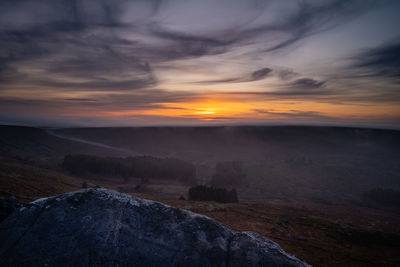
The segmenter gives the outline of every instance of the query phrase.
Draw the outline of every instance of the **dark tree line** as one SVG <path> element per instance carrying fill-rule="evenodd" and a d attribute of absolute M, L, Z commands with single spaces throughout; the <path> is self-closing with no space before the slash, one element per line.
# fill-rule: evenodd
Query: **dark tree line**
<path fill-rule="evenodd" d="M 192 187 L 189 189 L 188 196 L 190 200 L 203 201 L 213 201 L 225 203 L 234 203 L 238 202 L 238 200 L 237 193 L 235 189 L 228 190 L 223 188 L 209 187 L 203 185 L 199 185 L 199 186 Z"/>
<path fill-rule="evenodd" d="M 123 178 L 128 182 L 130 177 L 140 178 L 146 180 L 155 178 L 156 179 L 174 180 L 182 182 L 186 184 L 196 184 L 196 170 L 193 164 L 185 161 L 173 158 L 157 158 L 149 156 L 143 156 L 122 158 L 112 157 L 101 157 L 89 155 L 66 155 L 62 164 L 63 168 L 73 175 L 80 176 L 120 177 L 118 178 Z"/>

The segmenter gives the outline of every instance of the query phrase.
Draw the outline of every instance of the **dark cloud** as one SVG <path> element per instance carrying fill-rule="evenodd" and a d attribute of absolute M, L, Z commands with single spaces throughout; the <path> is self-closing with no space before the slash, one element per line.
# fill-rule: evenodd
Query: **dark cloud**
<path fill-rule="evenodd" d="M 294 81 L 288 85 L 286 86 L 289 88 L 297 90 L 305 90 L 305 91 L 309 90 L 313 90 L 318 89 L 324 86 L 326 82 L 327 81 L 319 81 L 309 78 L 302 78 Z"/>
<path fill-rule="evenodd" d="M 232 120 L 239 119 L 235 117 L 220 116 L 216 116 L 218 117 L 209 117 L 201 119 L 202 120 L 207 121 L 211 121 L 211 120 L 215 121 L 219 121 Z"/>
<path fill-rule="evenodd" d="M 270 74 L 272 70 L 273 69 L 267 68 L 262 68 L 262 69 L 255 71 L 251 74 L 252 81 L 255 81 L 263 79 L 269 75 L 267 74 Z"/>
<path fill-rule="evenodd" d="M 282 80 L 290 80 L 297 76 L 299 76 L 299 74 L 290 69 L 281 69 L 279 70 L 274 70 L 274 73 Z"/>
<path fill-rule="evenodd" d="M 0 105 L 3 111 L 8 111 L 9 114 L 30 113 L 36 113 L 40 110 L 56 114 L 60 112 L 69 111 L 73 111 L 76 109 L 86 108 L 93 109 L 92 111 L 99 111 L 103 110 L 108 111 L 117 111 L 153 109 L 155 108 L 166 109 L 180 109 L 177 107 L 164 107 L 163 103 L 180 103 L 200 99 L 204 96 L 191 92 L 178 92 L 155 89 L 146 89 L 144 90 L 137 90 L 122 94 L 108 94 L 90 95 L 84 98 L 60 98 L 38 99 L 28 99 L 13 97 L 0 97 Z"/>
<path fill-rule="evenodd" d="M 137 42 L 120 37 L 115 31 L 127 27 L 121 20 L 121 15 L 127 3 L 123 1 L 46 1 L 40 2 L 29 1 L 6 1 L 1 3 L 5 8 L 0 14 L 4 16 L 0 20 L 0 58 L 1 62 L 0 71 L 1 87 L 7 88 L 14 83 L 25 87 L 52 87 L 56 90 L 71 89 L 95 90 L 132 89 L 143 88 L 156 85 L 157 81 L 148 62 L 140 58 L 135 50 Z M 154 13 L 158 7 L 161 1 L 135 1 L 145 5 L 150 5 Z M 40 75 L 22 71 L 25 67 L 41 70 Z M 21 22 L 10 16 L 15 14 Z"/>
<path fill-rule="evenodd" d="M 42 80 L 36 79 L 29 80 L 29 84 L 32 86 L 37 86 L 37 88 L 53 88 L 56 90 L 63 90 L 67 89 L 71 91 L 77 90 L 78 91 L 108 91 L 112 92 L 114 90 L 133 90 L 146 88 L 151 87 L 156 85 L 156 81 L 152 76 L 147 78 L 139 79 L 117 80 L 117 81 L 109 79 L 102 78 L 96 79 L 92 79 L 88 82 L 79 82 L 59 81 L 51 79 Z"/>
<path fill-rule="evenodd" d="M 377 6 L 377 2 L 369 0 L 330 0 L 332 1 L 327 1 L 315 3 L 304 1 L 300 2 L 298 11 L 295 13 L 282 23 L 270 28 L 267 26 L 256 30 L 259 31 L 265 30 L 278 31 L 287 32 L 289 37 L 266 49 L 265 51 L 269 52 L 279 50 L 290 46 L 305 38 L 320 32 L 326 31 L 353 19 L 371 9 Z"/>
<path fill-rule="evenodd" d="M 163 116 L 142 116 L 138 111 L 138 115 L 134 115 L 135 111 L 151 110 L 158 109 L 183 109 L 178 107 L 164 106 L 163 103 L 177 103 L 191 101 L 202 97 L 195 94 L 187 92 L 173 92 L 161 90 L 146 90 L 134 90 L 129 94 L 109 94 L 91 95 L 86 98 L 60 98 L 38 99 L 28 99 L 13 97 L 0 97 L 0 123 L 27 125 L 39 125 L 66 126 L 75 125 L 79 126 L 113 125 L 124 125 L 127 123 L 126 118 L 138 119 L 140 124 L 158 124 L 170 120 L 175 123 L 179 122 L 179 118 L 162 120 Z M 106 116 L 97 117 L 92 114 L 100 115 L 104 112 L 122 112 L 117 117 L 109 118 Z M 129 111 L 129 115 L 123 115 L 124 111 Z"/>
<path fill-rule="evenodd" d="M 209 80 L 194 82 L 192 83 L 201 84 L 211 84 L 224 83 L 222 84 L 229 83 L 237 83 L 244 82 L 243 78 L 226 78 L 228 79 L 223 79 Z"/>
<path fill-rule="evenodd" d="M 272 69 L 266 67 L 261 69 L 260 69 L 253 72 L 249 74 L 239 77 L 229 78 L 225 79 L 211 80 L 196 82 L 194 83 L 203 84 L 226 83 L 235 83 L 252 82 L 261 80 L 269 76 L 269 75 L 272 71 Z"/>
<path fill-rule="evenodd" d="M 231 46 L 235 44 L 235 40 L 225 40 L 211 37 L 201 36 L 177 32 L 171 31 L 164 29 L 160 26 L 151 26 L 151 33 L 155 36 L 161 39 L 168 41 L 162 49 L 158 48 L 154 50 L 160 58 L 160 60 L 170 60 L 181 59 L 191 57 L 198 57 L 206 55 L 215 55 L 224 53 L 228 51 Z"/>
<path fill-rule="evenodd" d="M 333 119 L 333 117 L 324 115 L 322 113 L 314 111 L 305 111 L 293 110 L 289 110 L 289 112 L 280 112 L 272 109 L 268 110 L 260 109 L 254 109 L 253 111 L 260 114 L 266 114 L 276 116 L 282 116 L 291 119 L 321 119 L 328 120 Z"/>
<path fill-rule="evenodd" d="M 14 67 L 6 65 L 1 66 L 1 62 L 0 65 L 0 83 L 7 83 L 18 80 L 21 80 L 27 77 L 27 75 L 18 71 L 18 69 Z"/>
<path fill-rule="evenodd" d="M 267 36 L 268 42 L 266 52 L 283 48 L 306 36 L 330 27 L 357 13 L 361 13 L 371 4 L 354 0 L 340 1 L 326 1 L 320 4 L 303 2 L 283 21 L 252 27 L 249 23 L 219 32 L 210 28 L 210 34 L 185 33 L 168 29 L 161 23 L 150 19 L 162 8 L 167 8 L 170 3 L 157 0 L 147 1 L 143 0 L 129 1 L 122 0 L 114 1 L 77 1 L 45 0 L 40 2 L 29 0 L 25 1 L 1 1 L 0 6 L 4 8 L 0 12 L 0 57 L 1 63 L 0 70 L 1 88 L 9 88 L 9 84 L 18 84 L 20 89 L 31 85 L 35 88 L 52 87 L 56 90 L 132 90 L 157 86 L 158 81 L 150 65 L 156 63 L 225 53 L 235 48 L 263 36 Z M 204 83 L 250 82 L 263 79 L 272 73 L 270 68 L 264 68 L 251 73 L 248 77 L 227 78 L 215 81 L 205 81 Z M 125 15 L 127 9 L 134 11 L 128 20 Z M 40 69 L 40 72 L 30 73 L 24 69 Z M 258 12 L 259 5 L 254 5 L 254 12 Z M 155 41 L 151 44 L 145 43 L 150 39 Z M 291 75 L 281 73 L 282 78 Z M 287 38 L 279 37 L 283 33 Z M 121 31 L 129 34 L 124 36 Z M 138 37 L 128 38 L 129 35 Z"/>
<path fill-rule="evenodd" d="M 291 82 L 278 87 L 277 86 L 278 90 L 262 92 L 253 92 L 253 93 L 266 96 L 270 96 L 279 97 L 283 98 L 286 97 L 294 99 L 297 98 L 301 99 L 305 97 L 311 99 L 316 97 L 327 96 L 334 96 L 340 93 L 339 90 L 334 90 L 325 88 L 326 81 L 319 81 L 314 79 L 308 78 L 302 78 L 294 80 L 293 82 Z M 247 94 L 244 91 L 243 94 Z"/>
<path fill-rule="evenodd" d="M 95 99 L 87 98 L 68 98 L 63 100 L 70 101 L 85 102 L 93 102 L 97 101 Z"/>
<path fill-rule="evenodd" d="M 367 0 L 329 0 L 317 2 L 303 1 L 293 4 L 297 6 L 296 11 L 283 20 L 277 18 L 276 23 L 269 23 L 254 27 L 247 25 L 236 26 L 228 30 L 207 35 L 191 35 L 170 30 L 168 28 L 158 25 L 151 31 L 158 37 L 173 41 L 179 45 L 183 45 L 188 49 L 184 52 L 198 56 L 208 54 L 216 54 L 225 52 L 234 47 L 256 40 L 264 42 L 266 47 L 263 51 L 270 52 L 283 49 L 290 46 L 307 37 L 333 28 L 355 18 L 378 5 L 377 1 Z"/>
<path fill-rule="evenodd" d="M 12 30 L 19 30 L 37 27 L 37 29 L 44 28 L 47 32 L 62 31 L 76 31 L 99 26 L 112 27 L 119 27 L 128 25 L 122 19 L 123 12 L 128 8 L 139 9 L 136 17 L 141 18 L 150 16 L 157 12 L 161 4 L 161 0 L 135 0 L 131 1 L 121 0 L 100 0 L 102 1 L 92 0 L 83 1 L 75 0 L 43 0 L 39 2 L 34 0 L 26 0 L 22 1 L 16 0 L 3 0 L 1 3 L 3 16 L 0 20 L 0 25 Z"/>
<path fill-rule="evenodd" d="M 284 99 L 321 99 L 328 98 L 333 99 L 339 95 L 343 95 L 343 91 L 339 89 L 335 89 L 328 87 L 326 87 L 327 81 L 320 81 L 310 78 L 301 78 L 293 81 L 280 86 L 277 86 L 275 90 L 261 91 L 257 91 L 229 92 L 225 94 L 238 95 L 244 95 L 254 96 Z"/>
<path fill-rule="evenodd" d="M 351 66 L 354 68 L 358 68 L 360 71 L 360 75 L 364 76 L 379 77 L 387 77 L 399 79 L 400 77 L 400 40 L 396 41 L 398 42 L 387 44 L 377 48 L 368 50 L 359 54 L 355 59 L 356 62 Z"/>
<path fill-rule="evenodd" d="M 368 88 L 339 88 L 328 86 L 315 90 L 302 90 L 287 88 L 284 87 L 278 90 L 260 91 L 245 91 L 225 92 L 220 94 L 225 95 L 225 94 L 231 97 L 237 97 L 244 100 L 257 98 L 259 100 L 271 101 L 276 100 L 283 101 L 281 100 L 310 101 L 320 103 L 327 103 L 344 105 L 369 106 L 383 105 L 386 103 L 398 103 L 400 100 L 400 96 L 398 92 L 398 87 L 393 87 L 392 89 L 378 90 L 374 87 L 372 89 Z"/>

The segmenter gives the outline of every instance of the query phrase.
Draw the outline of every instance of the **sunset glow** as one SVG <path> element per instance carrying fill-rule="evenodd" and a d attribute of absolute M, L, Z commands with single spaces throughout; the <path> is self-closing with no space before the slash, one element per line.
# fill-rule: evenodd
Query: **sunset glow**
<path fill-rule="evenodd" d="M 332 0 L 325 0 L 318 3 L 314 1 L 228 1 L 199 3 L 172 1 L 125 2 L 121 1 L 100 5 L 96 2 L 80 3 L 73 7 L 57 5 L 52 2 L 32 9 L 30 2 L 5 5 L 0 21 L 1 30 L 0 65 L 0 122 L 10 124 L 75 126 L 199 125 L 213 123 L 236 124 L 320 124 L 400 127 L 399 62 L 400 46 L 398 31 L 400 5 L 398 1 L 345 1 L 339 5 Z"/>

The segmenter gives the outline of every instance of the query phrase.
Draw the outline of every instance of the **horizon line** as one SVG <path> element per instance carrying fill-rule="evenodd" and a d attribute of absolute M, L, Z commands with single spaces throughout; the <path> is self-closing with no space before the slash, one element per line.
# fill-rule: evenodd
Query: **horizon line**
<path fill-rule="evenodd" d="M 81 125 L 71 126 L 58 126 L 42 125 L 16 124 L 4 123 L 6 124 L 0 122 L 0 126 L 22 127 L 44 129 L 79 129 L 114 128 L 204 128 L 239 127 L 303 127 L 334 128 L 347 128 L 360 129 L 383 130 L 393 130 L 400 131 L 400 126 L 393 126 L 389 125 L 385 126 L 371 125 L 361 125 L 339 124 L 314 124 L 286 123 L 278 124 L 280 123 L 262 124 L 218 124 L 178 125 L 169 124 L 161 125 L 163 124 L 145 125 L 117 125 L 109 126 L 105 125 L 93 126 L 85 126 Z"/>

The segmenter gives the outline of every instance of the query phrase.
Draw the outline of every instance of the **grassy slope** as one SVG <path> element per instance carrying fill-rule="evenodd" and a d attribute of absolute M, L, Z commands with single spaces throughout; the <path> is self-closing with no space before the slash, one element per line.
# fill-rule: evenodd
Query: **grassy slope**
<path fill-rule="evenodd" d="M 254 231 L 271 239 L 278 243 L 287 251 L 305 260 L 314 266 L 391 266 L 400 263 L 400 254 L 398 254 L 400 241 L 400 235 L 398 225 L 400 218 L 399 213 L 385 212 L 367 208 L 341 207 L 330 207 L 305 203 L 295 203 L 271 202 L 264 204 L 230 204 L 206 203 L 186 201 L 165 201 L 170 205 L 191 210 L 211 217 L 239 231 Z M 296 240 L 298 236 L 305 236 L 307 241 Z M 348 216 L 341 217 L 344 212 Z M 359 220 L 360 217 L 368 220 Z M 340 216 L 332 216 L 333 213 Z"/>
<path fill-rule="evenodd" d="M 124 154 L 108 149 L 80 143 L 59 138 L 48 134 L 45 130 L 31 127 L 13 126 L 8 126 L 0 125 L 0 159 L 7 160 L 14 160 L 31 164 L 32 163 L 51 166 L 59 164 L 63 159 L 65 155 L 72 153 L 80 153 L 93 154 L 102 156 L 106 155 L 113 156 L 124 156 Z"/>
<path fill-rule="evenodd" d="M 298 256 L 315 266 L 392 266 L 400 261 L 400 257 L 398 253 L 400 240 L 399 229 L 400 216 L 397 212 L 383 211 L 367 208 L 344 206 L 328 206 L 321 204 L 288 202 L 276 201 L 271 200 L 263 204 L 250 203 L 228 204 L 223 204 L 211 202 L 198 202 L 177 200 L 178 194 L 182 193 L 183 188 L 158 191 L 156 185 L 146 194 L 132 193 L 137 196 L 155 200 L 180 208 L 186 209 L 209 216 L 239 231 L 253 231 L 265 236 L 277 242 L 288 252 Z M 76 178 L 51 170 L 18 163 L 0 163 L 0 197 L 7 197 L 13 194 L 19 201 L 26 202 L 42 197 L 46 197 L 80 189 L 84 180 Z M 94 181 L 99 184 L 114 189 L 120 186 L 107 182 Z M 305 236 L 307 241 L 296 240 L 297 236 Z M 89 186 L 95 186 L 92 182 L 88 181 Z"/>
<path fill-rule="evenodd" d="M 37 167 L 14 162 L 15 163 L 0 163 L 0 197 L 6 198 L 12 195 L 16 197 L 19 202 L 29 202 L 38 198 L 46 197 L 76 190 L 82 187 L 82 181 L 76 178 L 70 177 L 52 170 Z"/>

